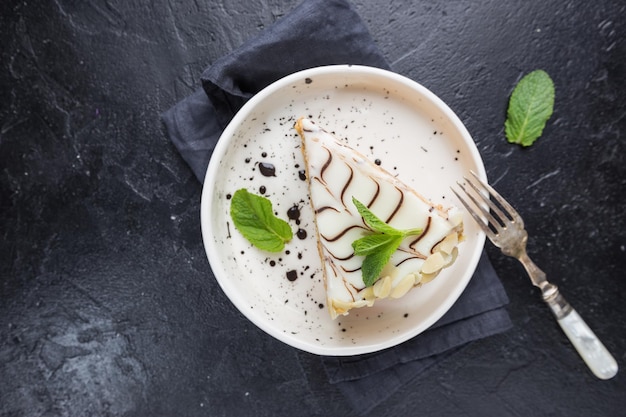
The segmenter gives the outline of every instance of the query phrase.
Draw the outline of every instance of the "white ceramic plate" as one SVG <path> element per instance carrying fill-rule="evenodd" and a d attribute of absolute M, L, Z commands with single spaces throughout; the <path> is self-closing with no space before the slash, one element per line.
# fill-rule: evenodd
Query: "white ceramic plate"
<path fill-rule="evenodd" d="M 302 71 L 277 81 L 252 98 L 237 114 L 222 135 L 212 155 L 204 185 L 201 207 L 202 232 L 207 255 L 214 274 L 226 295 L 245 316 L 267 333 L 292 346 L 315 354 L 339 356 L 368 353 L 393 346 L 417 335 L 433 324 L 453 305 L 468 283 L 477 265 L 485 238 L 469 218 L 465 219 L 466 241 L 460 245 L 460 254 L 454 265 L 446 269 L 432 282 L 414 289 L 401 299 L 377 301 L 374 307 L 351 310 L 350 315 L 331 320 L 326 306 L 323 277 L 316 247 L 314 223 L 306 182 L 299 178 L 304 165 L 299 138 L 292 125 L 301 116 L 308 116 L 374 160 L 379 159 L 382 166 L 435 203 L 459 205 L 449 188 L 472 169 L 484 178 L 484 167 L 474 143 L 464 126 L 451 110 L 429 90 L 398 74 L 374 68 L 358 66 L 328 66 Z M 303 239 L 295 236 L 282 253 L 273 254 L 256 249 L 237 232 L 229 215 L 230 197 L 239 187 L 269 197 L 279 217 L 288 220 L 288 210 L 295 206 L 300 212 L 299 224 L 289 219 L 294 231 L 305 230 L 307 237 Z M 269 164 L 275 169 L 275 176 L 267 176 Z"/>

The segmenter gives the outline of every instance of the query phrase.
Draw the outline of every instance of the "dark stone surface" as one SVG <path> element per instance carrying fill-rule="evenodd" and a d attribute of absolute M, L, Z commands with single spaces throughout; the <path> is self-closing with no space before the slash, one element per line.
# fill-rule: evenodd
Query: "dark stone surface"
<path fill-rule="evenodd" d="M 288 12 L 297 1 L 196 2 L 192 1 L 22 2 L 0 1 L 1 64 L 0 95 L 0 416 L 151 415 L 352 415 L 341 395 L 328 384 L 318 357 L 293 350 L 257 329 L 232 306 L 212 277 L 202 246 L 199 224 L 200 186 L 166 137 L 158 115 L 197 88 L 203 68 Z M 530 233 L 529 252 L 601 338 L 623 368 L 626 361 L 626 215 L 626 164 L 624 138 L 626 131 L 626 6 L 619 0 L 575 3 L 563 0 L 501 1 L 370 2 L 354 2 L 393 68 L 430 88 L 455 110 L 475 138 L 493 184 L 523 213 Z M 450 416 L 623 415 L 626 408 L 626 378 L 623 370 L 611 381 L 595 380 L 574 351 L 518 265 L 488 245 L 489 253 L 508 291 L 514 330 L 473 344 L 436 367 L 372 412 L 376 416 L 433 415 Z M 502 130 L 508 96 L 520 76 L 536 68 L 544 68 L 556 82 L 556 110 L 541 139 L 528 150 L 505 143 Z"/>

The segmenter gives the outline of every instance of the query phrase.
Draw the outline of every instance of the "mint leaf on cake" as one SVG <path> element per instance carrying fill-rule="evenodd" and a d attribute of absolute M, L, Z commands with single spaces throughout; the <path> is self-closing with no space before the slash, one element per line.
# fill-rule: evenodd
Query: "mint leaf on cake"
<path fill-rule="evenodd" d="M 383 269 L 388 262 L 394 252 L 398 249 L 404 238 L 411 236 L 419 235 L 424 231 L 420 228 L 407 230 L 399 230 L 392 227 L 380 219 L 363 204 L 353 197 L 352 200 L 359 213 L 366 223 L 372 229 L 372 233 L 352 242 L 352 246 L 354 250 L 354 254 L 358 256 L 365 256 L 362 267 L 362 272 L 363 282 L 367 288 L 371 286 L 378 280 Z"/>

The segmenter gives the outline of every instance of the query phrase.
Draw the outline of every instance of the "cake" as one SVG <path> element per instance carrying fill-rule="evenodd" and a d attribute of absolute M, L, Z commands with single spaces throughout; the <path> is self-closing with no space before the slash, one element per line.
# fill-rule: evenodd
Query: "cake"
<path fill-rule="evenodd" d="M 428 282 L 437 276 L 442 269 L 452 264 L 457 256 L 459 243 L 462 239 L 463 224 L 461 211 L 455 207 L 444 208 L 434 204 L 359 152 L 346 144 L 308 118 L 300 118 L 294 125 L 301 139 L 311 203 L 314 215 L 319 256 L 321 260 L 329 312 L 332 318 L 347 314 L 352 309 L 373 305 L 379 299 L 402 297 L 412 289 Z M 400 230 L 421 229 L 421 234 L 404 238 L 374 283 L 366 287 L 361 269 L 365 256 L 356 256 L 351 243 L 374 232 L 359 213 L 353 199 L 357 200 L 388 225 Z"/>

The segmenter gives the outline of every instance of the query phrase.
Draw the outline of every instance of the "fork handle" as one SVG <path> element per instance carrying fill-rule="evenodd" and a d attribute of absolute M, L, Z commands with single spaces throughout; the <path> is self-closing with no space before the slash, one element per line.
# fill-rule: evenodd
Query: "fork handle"
<path fill-rule="evenodd" d="M 585 322 L 558 291 L 555 286 L 555 291 L 552 296 L 545 300 L 550 307 L 556 317 L 559 324 L 573 345 L 595 376 L 604 380 L 609 379 L 615 376 L 618 370 L 618 365 L 614 358 Z"/>

